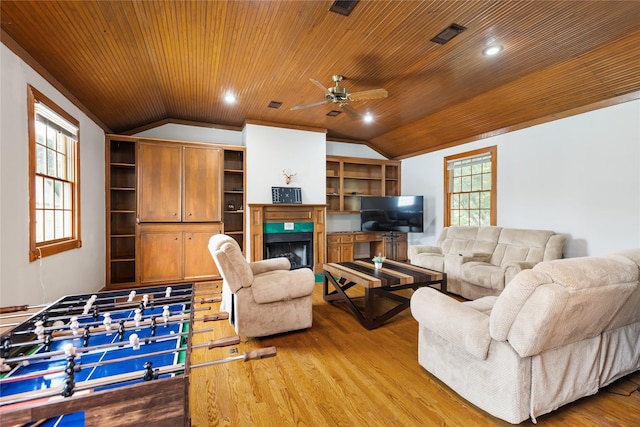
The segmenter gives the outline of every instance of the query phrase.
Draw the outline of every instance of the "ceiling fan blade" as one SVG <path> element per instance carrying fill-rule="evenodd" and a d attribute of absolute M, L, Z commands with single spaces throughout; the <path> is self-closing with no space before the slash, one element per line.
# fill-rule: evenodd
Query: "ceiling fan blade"
<path fill-rule="evenodd" d="M 354 101 L 373 99 L 379 99 L 388 97 L 388 93 L 385 89 L 379 88 L 381 89 L 375 89 L 364 91 L 357 92 L 349 94 L 349 100 Z"/>
<path fill-rule="evenodd" d="M 328 89 L 321 83 L 319 81 L 312 78 L 310 78 L 310 81 L 320 88 L 321 88 L 324 93 L 328 93 Z"/>
<path fill-rule="evenodd" d="M 346 103 L 340 103 L 340 106 L 345 112 L 349 117 L 355 120 L 359 120 L 361 117 L 360 113 L 348 104 Z"/>
<path fill-rule="evenodd" d="M 291 111 L 307 108 L 317 106 L 326 104 L 330 101 L 326 100 L 323 100 L 325 101 L 321 101 L 307 104 L 295 106 L 291 108 Z"/>

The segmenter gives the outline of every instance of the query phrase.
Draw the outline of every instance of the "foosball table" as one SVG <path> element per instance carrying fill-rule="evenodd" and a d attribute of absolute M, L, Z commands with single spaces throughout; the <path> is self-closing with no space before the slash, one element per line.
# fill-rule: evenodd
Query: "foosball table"
<path fill-rule="evenodd" d="M 241 339 L 236 336 L 227 337 L 192 346 L 193 333 L 207 333 L 212 328 L 193 331 L 194 322 L 228 320 L 228 313 L 198 315 L 210 308 L 202 305 L 220 301 L 218 286 L 195 289 L 192 284 L 179 284 L 64 297 L 40 310 L 0 335 L 0 426 L 72 426 L 189 425 L 189 374 L 198 367 L 238 360 L 245 361 L 275 356 L 275 347 L 264 348 L 236 356 L 194 364 L 190 363 L 191 350 L 197 347 L 213 348 L 238 344 Z M 13 308 L 2 308 L 5 313 Z"/>

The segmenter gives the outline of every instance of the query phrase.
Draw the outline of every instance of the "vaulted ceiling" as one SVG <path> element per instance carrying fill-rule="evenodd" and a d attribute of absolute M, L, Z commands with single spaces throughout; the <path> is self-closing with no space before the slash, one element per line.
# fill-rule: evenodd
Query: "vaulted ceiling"
<path fill-rule="evenodd" d="M 327 129 L 328 139 L 366 144 L 390 158 L 405 158 L 556 117 L 566 112 L 616 100 L 640 98 L 640 1 L 359 1 L 347 17 L 329 10 L 335 1 L 0 1 L 2 41 L 41 72 L 110 133 L 130 133 L 168 122 L 204 124 L 240 130 L 247 120 L 295 127 Z M 323 101 L 325 94 L 310 78 L 332 87 L 335 73 L 347 77 L 341 84 L 352 93 L 379 88 L 388 90 L 388 98 L 353 101 L 349 105 L 362 114 L 369 112 L 376 118 L 371 124 L 342 113 L 335 117 L 327 116 L 331 110 L 342 111 L 340 106 L 332 103 L 291 111 L 294 106 Z M 467 28 L 444 45 L 430 40 L 454 23 Z M 492 57 L 483 56 L 481 50 L 494 43 L 504 46 L 502 53 Z M 229 90 L 237 96 L 237 103 L 227 106 L 222 99 Z M 280 108 L 269 108 L 271 100 L 282 103 Z"/>

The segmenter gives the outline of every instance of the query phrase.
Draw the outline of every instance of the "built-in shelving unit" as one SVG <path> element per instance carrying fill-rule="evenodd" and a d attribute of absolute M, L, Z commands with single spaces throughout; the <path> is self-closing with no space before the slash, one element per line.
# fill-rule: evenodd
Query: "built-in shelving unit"
<path fill-rule="evenodd" d="M 106 171 L 106 287 L 110 289 L 146 286 L 150 283 L 169 283 L 189 281 L 205 281 L 219 278 L 219 274 L 207 249 L 207 244 L 211 235 L 223 232 L 233 237 L 244 249 L 245 233 L 245 147 L 114 135 L 107 135 L 105 147 Z"/>
<path fill-rule="evenodd" d="M 108 162 L 107 175 L 107 189 L 106 194 L 109 219 L 106 224 L 107 232 L 107 283 L 114 284 L 127 284 L 134 283 L 136 279 L 136 211 L 137 198 L 136 193 L 136 140 L 120 139 L 110 139 L 106 145 Z"/>
<path fill-rule="evenodd" d="M 223 219 L 224 225 L 224 233 L 234 238 L 239 244 L 244 251 L 245 203 L 245 163 L 244 150 L 239 150 L 225 149 L 224 154 L 224 187 L 223 191 L 224 195 L 223 199 L 224 213 Z"/>
<path fill-rule="evenodd" d="M 352 157 L 332 156 L 326 156 L 326 187 L 327 213 L 355 213 L 360 211 L 360 201 L 362 197 L 377 196 L 400 195 L 401 190 L 400 179 L 400 161 L 368 159 Z"/>

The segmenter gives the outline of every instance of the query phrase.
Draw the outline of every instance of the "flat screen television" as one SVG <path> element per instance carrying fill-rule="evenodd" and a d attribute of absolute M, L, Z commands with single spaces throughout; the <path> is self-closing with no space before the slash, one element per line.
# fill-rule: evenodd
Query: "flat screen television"
<path fill-rule="evenodd" d="M 362 197 L 360 214 L 362 231 L 411 232 L 423 232 L 423 196 L 375 196 L 373 197 Z"/>

